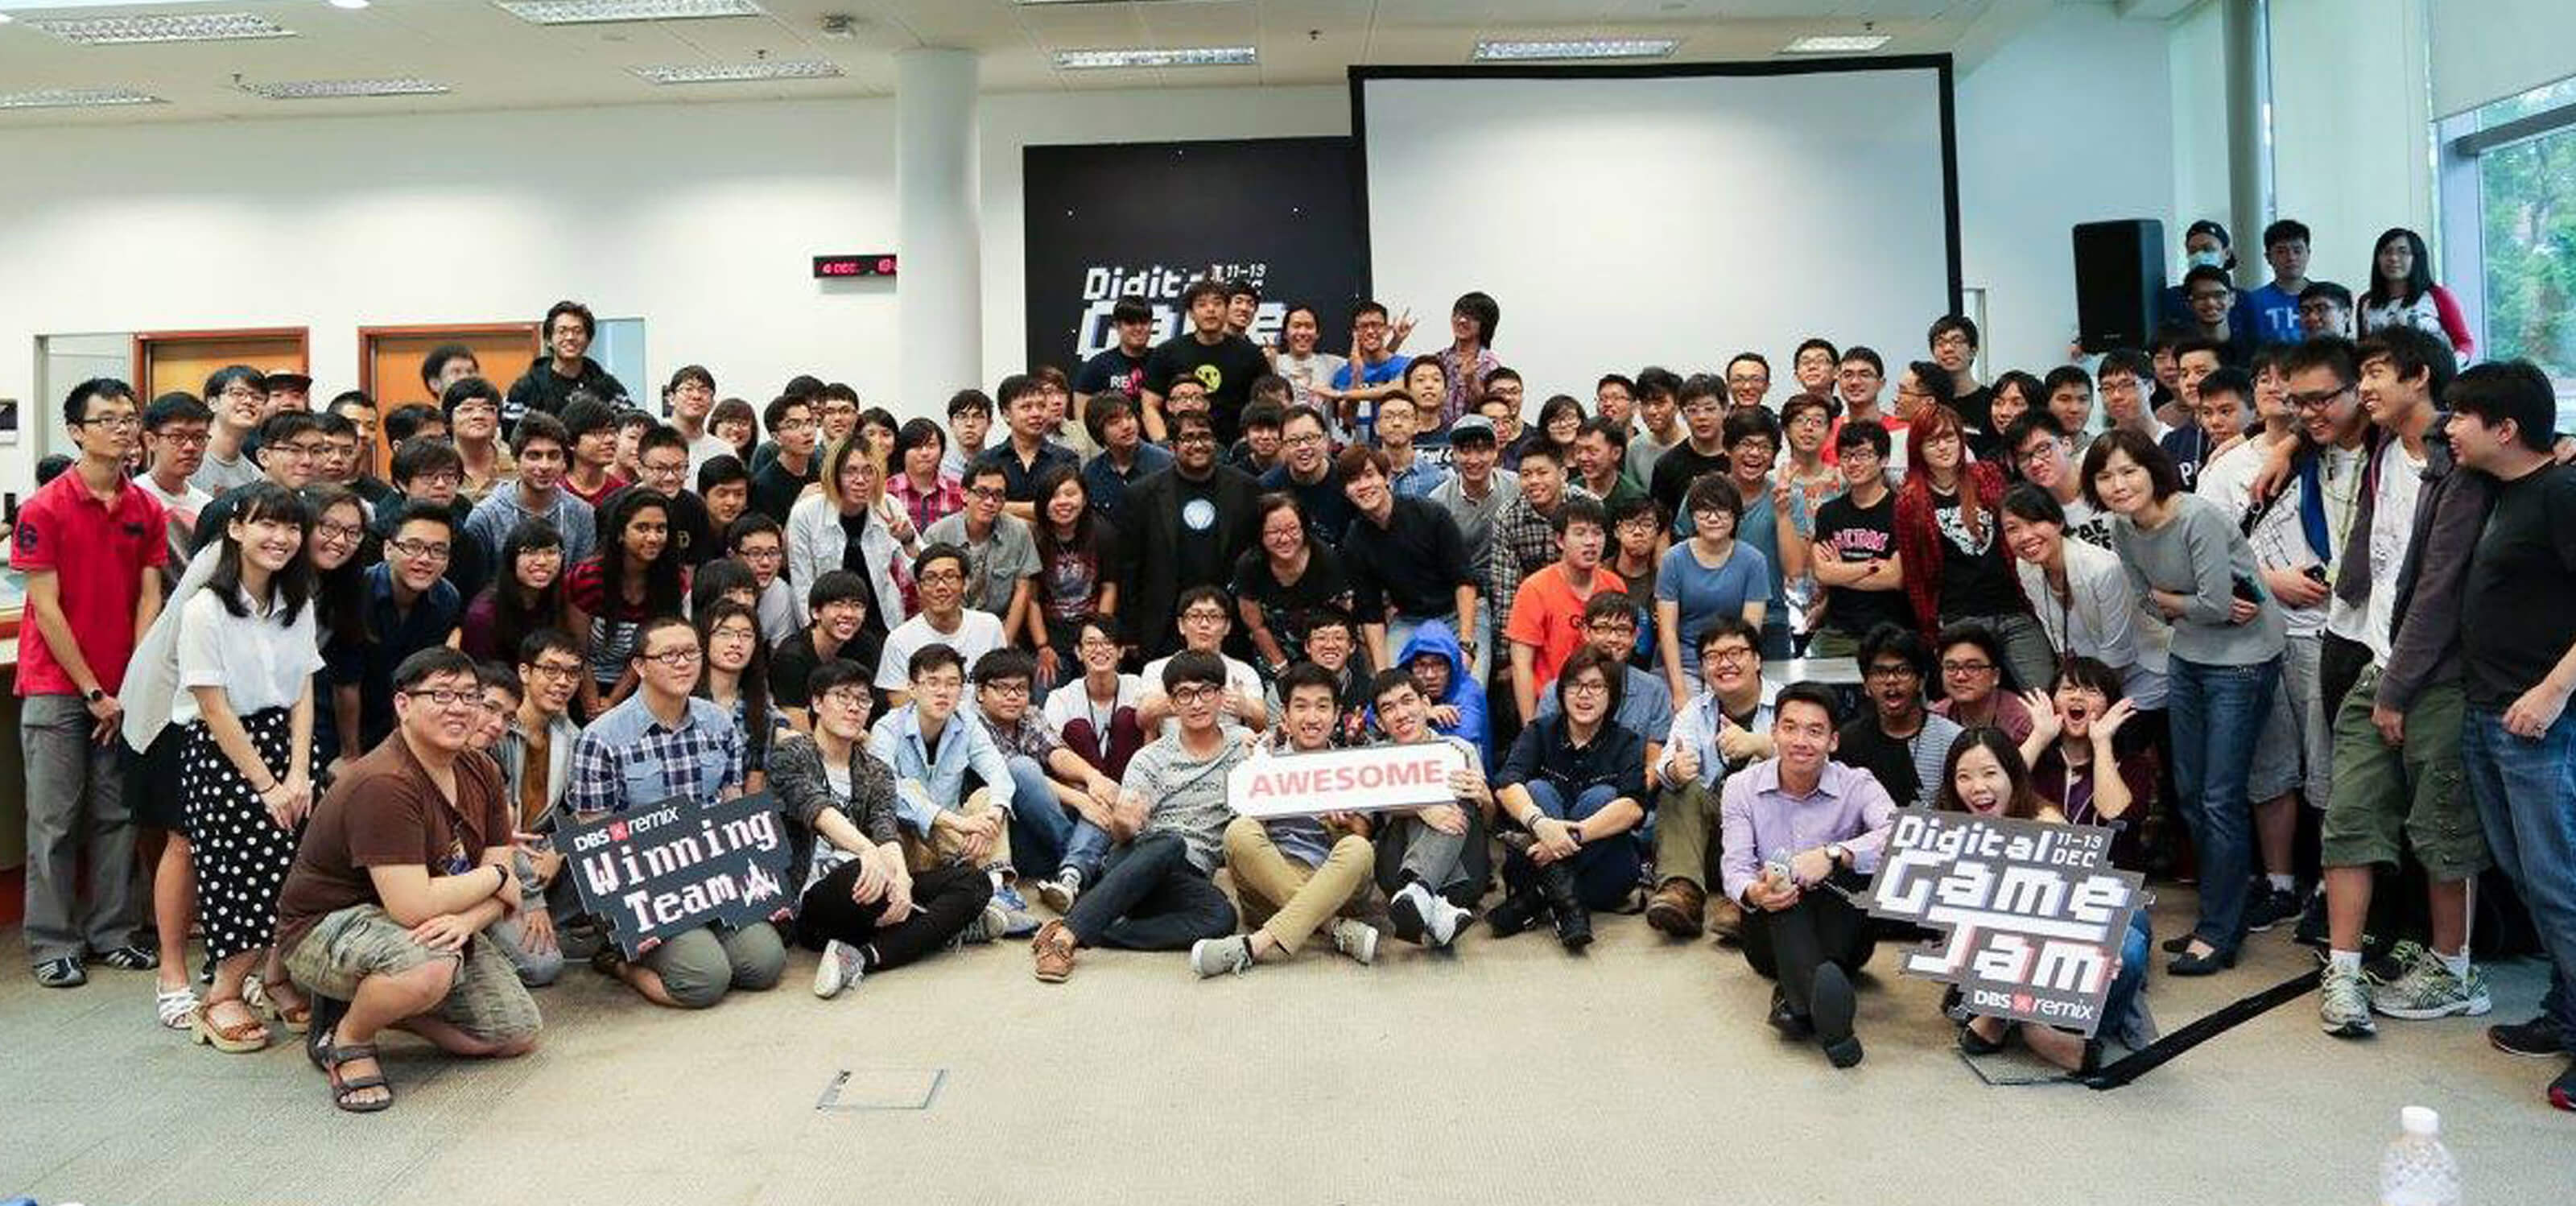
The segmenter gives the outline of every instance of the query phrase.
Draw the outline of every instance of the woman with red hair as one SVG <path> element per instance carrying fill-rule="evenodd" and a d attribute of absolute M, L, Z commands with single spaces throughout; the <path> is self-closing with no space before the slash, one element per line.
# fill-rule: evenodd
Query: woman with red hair
<path fill-rule="evenodd" d="M 1930 400 L 1913 414 L 1907 440 L 1909 469 L 1896 499 L 1895 537 L 1905 571 L 1905 588 L 1919 628 L 1928 642 L 1945 625 L 1966 622 L 1980 623 L 2001 639 L 2016 683 L 2031 686 L 2050 681 L 2056 656 L 2018 587 L 2010 555 L 2002 540 L 2000 503 L 2008 481 L 1999 463 L 1970 461 L 1958 413 L 1947 404 L 1948 374 L 1928 361 L 1910 364 L 1898 381 L 1899 396 L 1925 395 Z"/>

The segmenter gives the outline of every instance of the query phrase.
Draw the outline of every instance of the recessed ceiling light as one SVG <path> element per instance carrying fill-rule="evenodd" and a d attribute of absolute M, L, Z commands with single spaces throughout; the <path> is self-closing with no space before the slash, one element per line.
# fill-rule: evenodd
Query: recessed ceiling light
<path fill-rule="evenodd" d="M 845 73 L 836 63 L 823 60 L 760 60 L 748 63 L 726 64 L 693 64 L 633 67 L 632 73 L 656 85 L 695 84 L 790 79 L 816 79 L 840 77 Z"/>
<path fill-rule="evenodd" d="M 1257 63 L 1257 50 L 1252 46 L 1165 49 L 1089 49 L 1056 51 L 1052 58 L 1057 69 L 1071 70 L 1248 65 Z"/>
<path fill-rule="evenodd" d="M 411 77 L 392 78 L 291 81 L 242 84 L 242 91 L 273 100 L 293 100 L 329 98 L 444 94 L 453 90 L 447 84 Z"/>
<path fill-rule="evenodd" d="M 165 103 L 162 98 L 131 89 L 115 88 L 68 89 L 54 88 L 22 92 L 0 94 L 0 109 L 22 109 L 72 107 L 97 107 Z"/>
<path fill-rule="evenodd" d="M 1588 59 L 1648 58 L 1669 56 L 1679 44 L 1677 39 L 1653 38 L 1626 38 L 1618 39 L 1518 40 L 1478 40 L 1473 58 L 1480 61 L 1514 61 Z"/>
<path fill-rule="evenodd" d="M 1890 35 L 1867 34 L 1863 35 L 1810 35 L 1796 39 L 1785 47 L 1781 53 L 1800 54 L 1855 53 L 1875 51 L 1893 40 Z"/>
<path fill-rule="evenodd" d="M 81 45 L 116 45 L 293 37 L 295 33 L 261 17 L 246 13 L 215 13 L 211 14 L 161 14 L 83 18 L 38 19 L 29 21 L 31 27 L 62 39 Z"/>
<path fill-rule="evenodd" d="M 763 10 L 751 0 L 493 0 L 497 6 L 533 24 L 554 25 L 764 16 Z"/>

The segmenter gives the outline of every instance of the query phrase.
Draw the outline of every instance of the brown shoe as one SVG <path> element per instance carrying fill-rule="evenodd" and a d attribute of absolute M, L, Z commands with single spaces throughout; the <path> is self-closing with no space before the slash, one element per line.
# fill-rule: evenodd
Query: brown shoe
<path fill-rule="evenodd" d="M 1706 895 L 1703 889 L 1687 880 L 1676 877 L 1665 881 L 1650 897 L 1645 912 L 1647 922 L 1654 929 L 1676 938 L 1691 939 L 1701 935 Z"/>
<path fill-rule="evenodd" d="M 1741 906 L 1733 900 L 1720 897 L 1711 902 L 1713 906 L 1708 923 L 1709 929 L 1720 943 L 1737 943 L 1741 941 L 1744 922 L 1744 914 Z"/>
<path fill-rule="evenodd" d="M 1041 982 L 1060 983 L 1068 978 L 1075 964 L 1077 943 L 1073 933 L 1059 920 L 1049 920 L 1033 936 L 1032 947 L 1035 963 L 1034 974 Z"/>

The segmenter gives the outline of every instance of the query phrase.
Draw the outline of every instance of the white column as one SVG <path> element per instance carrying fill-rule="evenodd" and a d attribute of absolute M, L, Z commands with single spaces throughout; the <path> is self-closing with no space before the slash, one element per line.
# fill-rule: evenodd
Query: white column
<path fill-rule="evenodd" d="M 973 51 L 924 47 L 897 53 L 896 160 L 899 211 L 897 308 L 902 396 L 889 407 L 900 414 L 938 417 L 948 395 L 979 383 L 981 358 L 980 242 L 977 130 L 978 57 Z"/>

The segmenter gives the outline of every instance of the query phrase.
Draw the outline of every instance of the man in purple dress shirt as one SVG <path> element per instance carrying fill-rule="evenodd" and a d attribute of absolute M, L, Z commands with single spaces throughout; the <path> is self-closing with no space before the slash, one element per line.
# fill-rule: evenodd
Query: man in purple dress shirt
<path fill-rule="evenodd" d="M 1892 798 L 1870 773 L 1835 762 L 1837 708 L 1828 689 L 1804 682 L 1780 691 L 1771 730 L 1778 754 L 1726 779 L 1721 798 L 1723 891 L 1744 906 L 1743 950 L 1755 971 L 1777 981 L 1769 1021 L 1793 1038 L 1813 1037 L 1836 1068 L 1849 1068 L 1862 1060 L 1862 1045 L 1852 1031 L 1855 1003 L 1851 977 L 1868 960 L 1873 944 L 1866 913 L 1845 891 L 1859 891 L 1878 862 L 1896 809 Z"/>

